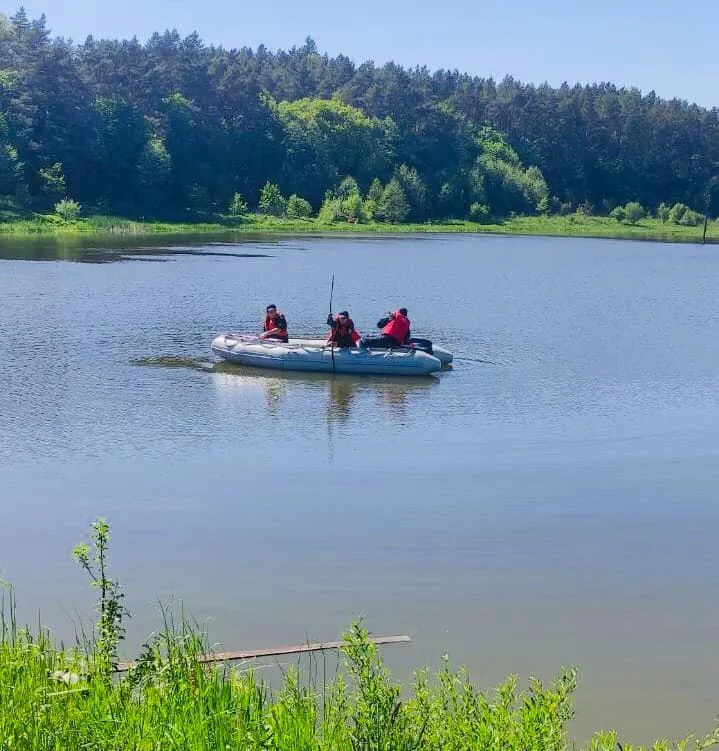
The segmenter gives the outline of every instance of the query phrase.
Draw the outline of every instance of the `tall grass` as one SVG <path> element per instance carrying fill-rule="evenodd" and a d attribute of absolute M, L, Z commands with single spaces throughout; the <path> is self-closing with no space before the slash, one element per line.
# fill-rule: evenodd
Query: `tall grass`
<path fill-rule="evenodd" d="M 26 216 L 0 211 L 0 236 L 66 236 L 91 234 L 106 237 L 169 234 L 239 233 L 248 235 L 266 233 L 324 234 L 471 233 L 584 237 L 694 243 L 701 242 L 702 228 L 662 222 L 658 219 L 646 218 L 635 224 L 621 223 L 612 218 L 586 215 L 579 213 L 562 216 L 518 216 L 494 223 L 480 224 L 464 220 L 452 220 L 411 224 L 361 223 L 328 223 L 315 218 L 300 219 L 248 214 L 239 219 L 218 215 L 206 221 L 168 222 L 136 220 L 113 216 L 95 215 L 68 222 L 53 214 Z M 713 221 L 708 224 L 707 242 L 719 243 L 719 222 Z"/>
<path fill-rule="evenodd" d="M 344 636 L 343 667 L 331 680 L 319 682 L 293 668 L 286 672 L 281 686 L 273 692 L 253 672 L 201 661 L 200 657 L 209 651 L 206 638 L 196 627 L 166 611 L 163 629 L 148 641 L 130 672 L 118 678 L 107 659 L 111 641 L 123 633 L 106 619 L 119 611 L 107 607 L 119 590 L 110 588 L 101 600 L 97 637 L 67 650 L 57 646 L 40 626 L 35 632 L 17 625 L 12 590 L 4 592 L 0 621 L 0 749 L 11 751 L 71 749 L 137 751 L 361 751 L 563 751 L 569 746 L 565 728 L 572 715 L 572 697 L 577 681 L 573 670 L 564 670 L 549 686 L 532 679 L 521 691 L 515 678 L 510 678 L 489 695 L 476 689 L 465 671 L 454 671 L 447 661 L 435 676 L 419 670 L 411 687 L 404 689 L 395 683 L 363 626 L 356 622 Z M 599 733 L 588 747 L 593 751 L 616 751 L 618 741 L 613 733 Z M 717 734 L 676 748 L 707 748 L 719 742 Z M 669 743 L 659 743 L 654 749 L 670 749 Z"/>

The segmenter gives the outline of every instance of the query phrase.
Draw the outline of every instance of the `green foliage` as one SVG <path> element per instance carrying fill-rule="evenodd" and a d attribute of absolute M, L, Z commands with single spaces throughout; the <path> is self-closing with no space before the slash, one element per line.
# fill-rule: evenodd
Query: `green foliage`
<path fill-rule="evenodd" d="M 283 196 L 278 185 L 268 181 L 261 190 L 258 204 L 260 212 L 270 215 L 280 217 L 286 215 L 287 201 Z"/>
<path fill-rule="evenodd" d="M 698 226 L 703 223 L 704 219 L 704 215 L 689 208 L 683 215 L 678 223 L 683 226 L 694 227 Z"/>
<path fill-rule="evenodd" d="M 394 177 L 398 182 L 402 188 L 408 203 L 409 209 L 406 220 L 414 222 L 422 221 L 427 218 L 428 213 L 427 194 L 426 186 L 415 168 L 403 164 L 394 172 Z"/>
<path fill-rule="evenodd" d="M 303 98 L 292 102 L 286 101 L 274 106 L 276 114 L 284 129 L 283 144 L 287 154 L 283 169 L 283 181 L 290 183 L 297 188 L 297 192 L 307 196 L 312 201 L 319 201 L 323 186 L 335 184 L 342 174 L 356 175 L 365 186 L 374 175 L 388 173 L 391 163 L 394 126 L 393 121 L 369 117 L 358 108 L 334 99 Z"/>
<path fill-rule="evenodd" d="M 363 203 L 365 215 L 371 220 L 375 219 L 376 208 L 382 196 L 383 188 L 379 178 L 374 178 L 369 187 Z"/>
<path fill-rule="evenodd" d="M 669 220 L 670 208 L 666 203 L 662 202 L 657 208 L 656 213 L 656 218 L 665 223 Z"/>
<path fill-rule="evenodd" d="M 122 604 L 124 597 L 118 582 L 109 577 L 107 557 L 111 537 L 109 525 L 104 519 L 100 518 L 92 524 L 91 531 L 92 548 L 86 543 L 77 544 L 73 550 L 73 557 L 89 575 L 92 582 L 92 586 L 100 590 L 100 598 L 97 606 L 99 618 L 96 628 L 95 663 L 104 675 L 109 676 L 111 668 L 117 658 L 118 645 L 124 636 L 125 630 L 122 624 L 123 618 L 128 615 Z"/>
<path fill-rule="evenodd" d="M 392 178 L 385 187 L 379 200 L 375 212 L 375 217 L 380 221 L 392 223 L 400 223 L 406 220 L 410 210 L 410 207 L 402 187 L 396 178 Z"/>
<path fill-rule="evenodd" d="M 74 221 L 78 218 L 81 210 L 81 207 L 79 203 L 69 198 L 60 201 L 55 204 L 54 209 L 55 213 L 63 220 L 67 222 Z"/>
<path fill-rule="evenodd" d="M 231 216 L 236 217 L 242 216 L 243 214 L 247 213 L 248 207 L 247 203 L 245 202 L 240 193 L 235 193 L 232 198 L 228 207 L 228 212 Z"/>
<path fill-rule="evenodd" d="M 143 204 L 150 213 L 162 210 L 167 205 L 169 198 L 169 192 L 172 180 L 172 160 L 166 148 L 163 140 L 159 137 L 152 137 L 145 145 L 138 164 L 138 187 Z"/>
<path fill-rule="evenodd" d="M 204 45 L 195 34 L 183 39 L 175 32 L 154 35 L 148 42 L 88 39 L 80 45 L 50 36 L 43 17 L 32 21 L 23 10 L 0 25 L 0 194 L 44 211 L 68 194 L 90 207 L 117 214 L 175 217 L 189 211 L 199 215 L 228 206 L 235 192 L 255 197 L 267 181 L 279 187 L 283 195 L 297 194 L 319 207 L 327 191 L 345 175 L 354 175 L 363 194 L 376 177 L 384 187 L 393 176 L 402 187 L 410 221 L 466 217 L 474 203 L 488 206 L 493 217 L 550 212 L 556 205 L 565 215 L 581 204 L 607 208 L 635 200 L 644 206 L 691 204 L 704 192 L 719 160 L 719 120 L 711 110 L 608 84 L 554 88 L 530 85 L 508 78 L 499 83 L 449 70 L 430 76 L 424 68 L 353 63 L 345 57 L 321 55 L 312 39 L 290 51 L 244 48 L 231 51 Z M 373 217 L 382 196 L 365 197 L 363 213 Z"/>
<path fill-rule="evenodd" d="M 366 221 L 368 216 L 365 210 L 365 205 L 361 197 L 357 181 L 352 176 L 346 176 L 336 188 L 327 192 L 326 196 L 319 213 L 320 220 L 326 223 L 342 222 L 355 223 Z"/>
<path fill-rule="evenodd" d="M 549 193 L 547 185 L 539 169 L 535 166 L 524 168 L 518 156 L 503 136 L 490 128 L 483 128 L 479 140 L 483 152 L 477 158 L 469 176 L 471 194 L 476 202 L 486 204 L 490 207 L 492 214 L 499 216 L 507 216 L 512 212 L 526 214 L 536 213 L 547 206 Z"/>
<path fill-rule="evenodd" d="M 471 204 L 469 212 L 469 217 L 471 221 L 479 223 L 485 223 L 489 221 L 491 217 L 491 212 L 489 208 L 486 204 L 482 204 L 475 202 Z"/>
<path fill-rule="evenodd" d="M 624 212 L 625 220 L 630 224 L 635 224 L 646 216 L 646 211 L 637 201 L 630 201 L 624 207 Z"/>
<path fill-rule="evenodd" d="M 631 201 L 622 206 L 616 206 L 610 213 L 610 217 L 615 219 L 620 222 L 625 222 L 632 225 L 636 224 L 647 216 L 647 211 L 637 202 Z"/>
<path fill-rule="evenodd" d="M 682 226 L 695 227 L 702 223 L 704 219 L 703 215 L 693 210 L 686 205 L 681 203 L 675 203 L 668 212 L 668 221 Z"/>
<path fill-rule="evenodd" d="M 668 216 L 668 220 L 672 223 L 676 224 L 680 224 L 683 218 L 685 213 L 689 210 L 688 206 L 682 203 L 675 203 L 669 211 Z"/>
<path fill-rule="evenodd" d="M 61 163 L 56 163 L 49 167 L 41 169 L 39 173 L 41 184 L 40 190 L 42 194 L 49 199 L 58 199 L 66 193 L 66 184 Z"/>
<path fill-rule="evenodd" d="M 288 198 L 286 212 L 288 217 L 295 219 L 303 219 L 311 217 L 312 213 L 312 208 L 309 201 L 295 194 L 293 194 Z"/>

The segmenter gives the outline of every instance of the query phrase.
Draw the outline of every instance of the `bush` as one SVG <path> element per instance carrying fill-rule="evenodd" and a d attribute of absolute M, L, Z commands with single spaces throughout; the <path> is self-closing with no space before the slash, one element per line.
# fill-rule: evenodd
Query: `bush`
<path fill-rule="evenodd" d="M 228 213 L 234 217 L 238 217 L 248 212 L 248 206 L 240 193 L 235 193 L 228 207 Z"/>
<path fill-rule="evenodd" d="M 56 214 L 63 220 L 68 222 L 76 220 L 79 216 L 81 209 L 80 204 L 72 199 L 66 198 L 56 203 L 54 207 L 55 214 Z"/>
<path fill-rule="evenodd" d="M 404 221 L 409 214 L 410 208 L 404 192 L 399 182 L 396 178 L 392 178 L 383 190 L 382 195 L 377 205 L 375 215 L 377 219 L 391 223 L 400 223 Z"/>
<path fill-rule="evenodd" d="M 621 222 L 626 222 L 630 224 L 635 224 L 646 216 L 646 211 L 639 203 L 634 201 L 626 203 L 624 206 L 617 206 L 610 212 L 610 216 Z"/>
<path fill-rule="evenodd" d="M 312 208 L 309 202 L 296 194 L 292 194 L 287 201 L 286 212 L 288 217 L 297 219 L 298 218 L 309 218 L 312 213 Z"/>
<path fill-rule="evenodd" d="M 666 224 L 669 218 L 670 208 L 666 203 L 662 202 L 657 208 L 656 213 L 656 218 Z"/>
<path fill-rule="evenodd" d="M 261 212 L 270 215 L 280 217 L 286 215 L 287 200 L 283 197 L 279 187 L 275 184 L 268 181 L 262 189 L 260 195 L 258 204 Z"/>
<path fill-rule="evenodd" d="M 646 211 L 638 202 L 632 201 L 634 202 L 628 202 L 624 207 L 625 217 L 625 221 L 631 224 L 635 224 L 646 216 Z"/>
<path fill-rule="evenodd" d="M 365 222 L 368 216 L 365 203 L 360 194 L 358 185 L 355 179 L 351 177 L 345 177 L 338 187 L 326 192 L 325 197 L 319 216 L 321 220 L 328 223 L 342 221 L 350 223 Z"/>
<path fill-rule="evenodd" d="M 684 226 L 688 226 L 695 227 L 702 223 L 704 218 L 703 214 L 701 214 L 689 208 L 687 208 L 683 215 L 677 224 Z"/>
<path fill-rule="evenodd" d="M 489 221 L 491 214 L 489 207 L 485 204 L 475 202 L 471 204 L 469 211 L 469 217 L 471 221 L 479 223 L 486 223 Z"/>
<path fill-rule="evenodd" d="M 668 216 L 668 220 L 673 223 L 678 224 L 680 223 L 682 219 L 688 208 L 685 204 L 679 203 L 675 203 L 669 211 Z"/>

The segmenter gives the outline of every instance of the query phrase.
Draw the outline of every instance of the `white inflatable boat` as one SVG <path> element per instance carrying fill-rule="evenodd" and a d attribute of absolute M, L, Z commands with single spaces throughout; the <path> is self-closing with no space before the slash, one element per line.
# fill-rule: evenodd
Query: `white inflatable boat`
<path fill-rule="evenodd" d="M 251 366 L 282 370 L 295 371 L 384 375 L 421 376 L 439 371 L 443 365 L 438 358 L 418 349 L 403 349 L 392 350 L 331 347 L 321 340 L 292 340 L 288 343 L 269 340 L 261 340 L 257 337 L 238 334 L 220 333 L 213 340 L 211 346 L 213 352 L 225 360 Z"/>

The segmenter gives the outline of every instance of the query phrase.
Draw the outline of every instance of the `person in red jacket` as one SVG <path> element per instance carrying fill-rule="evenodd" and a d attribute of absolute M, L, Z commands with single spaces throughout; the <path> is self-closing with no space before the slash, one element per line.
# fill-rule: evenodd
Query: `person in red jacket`
<path fill-rule="evenodd" d="M 360 340 L 360 336 L 355 329 L 354 324 L 347 311 L 342 311 L 335 316 L 331 312 L 327 318 L 327 325 L 331 327 L 330 331 L 327 338 L 327 342 L 341 348 L 348 347 L 353 347 Z"/>
<path fill-rule="evenodd" d="M 277 305 L 271 304 L 266 307 L 266 315 L 264 321 L 262 333 L 259 338 L 263 340 L 267 339 L 288 342 L 288 332 L 286 319 L 283 313 L 277 310 Z"/>
<path fill-rule="evenodd" d="M 405 346 L 409 342 L 410 336 L 410 322 L 407 309 L 403 307 L 383 318 L 378 322 L 377 327 L 382 329 L 382 337 L 363 338 L 359 346 L 369 348 L 380 348 L 384 349 Z"/>

